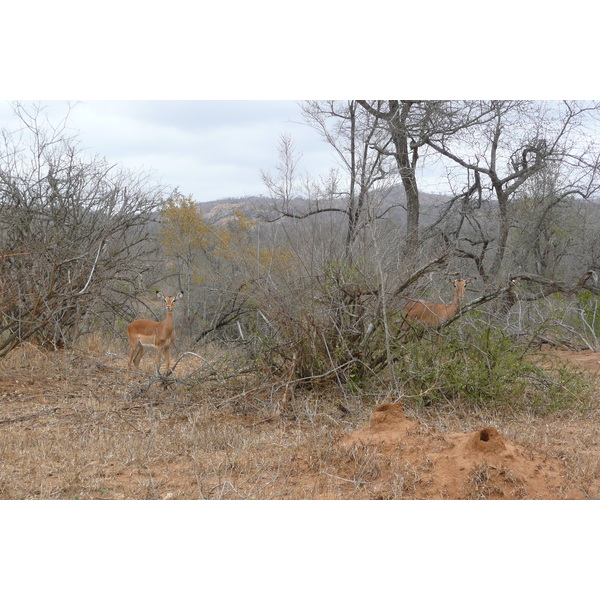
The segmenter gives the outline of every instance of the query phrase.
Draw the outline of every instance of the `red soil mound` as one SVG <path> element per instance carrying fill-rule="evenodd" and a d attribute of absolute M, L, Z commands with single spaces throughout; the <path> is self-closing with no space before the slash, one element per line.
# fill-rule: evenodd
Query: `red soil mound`
<path fill-rule="evenodd" d="M 399 442 L 406 437 L 408 429 L 414 429 L 423 428 L 420 424 L 407 418 L 400 403 L 394 404 L 385 403 L 379 406 L 373 413 L 368 426 L 348 436 L 341 441 L 341 445 L 349 445 L 355 443 L 361 443 L 369 445 L 383 443 L 394 443 Z"/>
<path fill-rule="evenodd" d="M 375 410 L 368 425 L 341 440 L 341 446 L 350 449 L 360 446 L 375 446 L 378 453 L 398 455 L 402 457 L 402 468 L 407 470 L 419 468 L 424 473 L 415 484 L 416 496 L 422 498 L 555 498 L 564 481 L 565 469 L 562 462 L 516 444 L 505 437 L 493 427 L 485 427 L 474 432 L 443 434 L 407 418 L 400 403 L 382 405 Z M 380 477 L 393 476 L 393 473 L 382 471 Z"/>

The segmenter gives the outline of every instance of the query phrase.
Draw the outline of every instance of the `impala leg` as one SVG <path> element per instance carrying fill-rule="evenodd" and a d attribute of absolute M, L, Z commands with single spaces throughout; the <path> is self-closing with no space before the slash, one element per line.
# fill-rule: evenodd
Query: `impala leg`
<path fill-rule="evenodd" d="M 157 356 L 155 366 L 155 372 L 157 377 L 160 376 L 160 369 L 162 362 L 162 349 L 158 348 L 157 349 Z"/>
<path fill-rule="evenodd" d="M 128 371 L 132 371 L 131 370 L 136 349 L 136 343 L 132 341 L 130 341 L 130 348 L 128 362 Z"/>
<path fill-rule="evenodd" d="M 170 346 L 166 346 L 164 350 L 165 358 L 166 359 L 167 373 L 170 369 Z"/>
<path fill-rule="evenodd" d="M 139 343 L 137 343 L 134 350 L 133 361 L 134 366 L 138 369 L 139 369 L 139 365 L 144 353 L 144 349 L 142 345 Z"/>

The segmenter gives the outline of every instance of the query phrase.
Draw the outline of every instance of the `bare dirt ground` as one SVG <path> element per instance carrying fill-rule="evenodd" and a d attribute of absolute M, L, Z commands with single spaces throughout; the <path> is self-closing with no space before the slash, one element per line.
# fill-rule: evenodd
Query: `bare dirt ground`
<path fill-rule="evenodd" d="M 76 351 L 46 352 L 26 345 L 0 363 L 0 499 L 515 499 L 583 499 L 600 497 L 600 410 L 573 411 L 547 416 L 463 410 L 460 406 L 434 409 L 402 407 L 401 398 L 336 398 L 315 392 L 296 393 L 288 413 L 282 416 L 273 415 L 276 396 L 283 391 L 270 383 L 261 385 L 205 384 L 201 388 L 189 386 L 182 374 L 198 365 L 183 361 L 176 370 L 179 381 L 167 387 L 126 373 L 124 359 L 92 346 Z M 596 390 L 600 390 L 600 352 L 557 352 L 563 359 L 574 362 L 596 378 Z"/>

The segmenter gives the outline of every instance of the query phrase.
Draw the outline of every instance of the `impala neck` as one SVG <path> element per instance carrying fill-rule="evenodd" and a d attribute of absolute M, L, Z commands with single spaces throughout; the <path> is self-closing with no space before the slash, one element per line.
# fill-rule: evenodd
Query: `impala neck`
<path fill-rule="evenodd" d="M 455 290 L 452 305 L 452 316 L 459 312 L 461 305 L 461 299 L 459 295 L 459 289 L 455 287 Z"/>
<path fill-rule="evenodd" d="M 165 318 L 163 322 L 167 325 L 172 327 L 173 325 L 173 308 L 169 309 L 166 310 L 166 314 Z"/>

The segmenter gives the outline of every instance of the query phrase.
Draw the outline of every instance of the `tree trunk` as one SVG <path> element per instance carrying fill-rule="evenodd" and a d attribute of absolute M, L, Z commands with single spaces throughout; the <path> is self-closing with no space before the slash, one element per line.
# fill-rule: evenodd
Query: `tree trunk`
<path fill-rule="evenodd" d="M 500 273 L 503 264 L 508 238 L 510 225 L 509 221 L 508 198 L 501 185 L 494 183 L 494 187 L 498 203 L 499 217 L 497 247 L 493 261 L 488 272 L 489 277 L 493 280 L 496 280 Z"/>
<path fill-rule="evenodd" d="M 395 157 L 405 192 L 407 204 L 406 240 L 404 254 L 408 266 L 414 265 L 418 253 L 420 237 L 419 232 L 419 214 L 420 210 L 418 189 L 415 171 L 416 163 L 418 156 L 416 148 L 411 151 L 409 144 L 409 137 L 407 129 L 408 117 L 413 101 L 405 101 L 389 100 L 391 118 L 389 122 L 393 141 L 396 150 Z"/>

